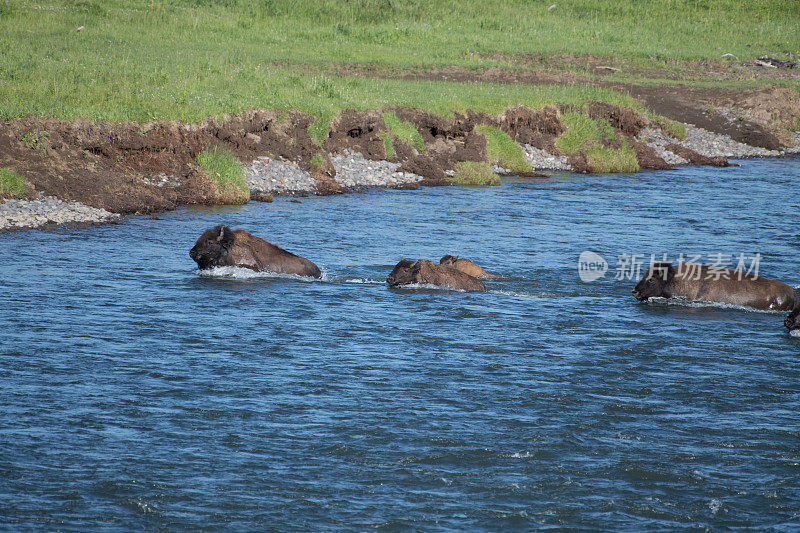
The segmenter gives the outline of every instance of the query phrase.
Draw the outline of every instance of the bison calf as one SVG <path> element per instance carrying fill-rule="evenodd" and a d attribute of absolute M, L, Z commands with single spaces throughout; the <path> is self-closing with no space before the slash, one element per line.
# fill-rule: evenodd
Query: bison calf
<path fill-rule="evenodd" d="M 450 255 L 446 255 L 440 259 L 440 264 L 442 265 L 451 267 L 477 278 L 493 278 L 497 277 L 490 274 L 480 267 L 469 260 Z"/>
<path fill-rule="evenodd" d="M 415 284 L 428 284 L 460 290 L 471 291 L 485 291 L 486 288 L 482 281 L 470 275 L 450 267 L 437 264 L 429 260 L 401 260 L 387 277 L 387 282 L 392 286 Z"/>

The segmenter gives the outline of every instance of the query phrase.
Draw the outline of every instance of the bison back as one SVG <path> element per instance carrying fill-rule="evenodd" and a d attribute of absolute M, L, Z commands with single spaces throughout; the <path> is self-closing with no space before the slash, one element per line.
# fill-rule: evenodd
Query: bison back
<path fill-rule="evenodd" d="M 691 300 L 724 303 L 751 307 L 764 310 L 790 310 L 794 308 L 797 300 L 795 289 L 781 282 L 759 276 L 754 276 L 727 269 L 711 269 L 705 265 L 698 265 L 699 271 L 689 268 L 677 274 L 673 281 L 673 295 L 678 296 Z"/>

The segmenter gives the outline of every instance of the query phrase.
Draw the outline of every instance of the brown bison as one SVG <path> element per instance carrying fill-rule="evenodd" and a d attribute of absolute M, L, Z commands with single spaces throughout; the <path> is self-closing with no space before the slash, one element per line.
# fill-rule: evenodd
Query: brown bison
<path fill-rule="evenodd" d="M 800 332 L 800 301 L 798 304 L 786 318 L 784 321 L 785 326 L 792 332 Z"/>
<path fill-rule="evenodd" d="M 207 269 L 219 266 L 237 266 L 259 271 L 266 271 L 278 273 L 320 278 L 322 273 L 315 264 L 304 258 L 297 256 L 254 235 L 242 229 L 231 230 L 228 226 L 219 225 L 204 232 L 189 253 L 190 257 L 199 265 L 200 269 Z"/>
<path fill-rule="evenodd" d="M 495 278 L 496 276 L 490 274 L 480 267 L 469 260 L 450 255 L 446 255 L 440 259 L 440 264 L 446 266 L 453 268 L 477 278 Z"/>
<path fill-rule="evenodd" d="M 401 260 L 387 277 L 387 282 L 392 286 L 415 284 L 428 284 L 460 290 L 471 291 L 487 291 L 482 281 L 470 275 L 453 268 L 435 263 L 429 260 Z"/>
<path fill-rule="evenodd" d="M 641 301 L 654 297 L 677 298 L 695 301 L 724 303 L 751 307 L 766 310 L 790 310 L 795 306 L 797 297 L 793 288 L 780 282 L 762 277 L 731 270 L 692 263 L 680 263 L 677 268 L 668 262 L 654 263 L 633 290 L 633 295 Z"/>

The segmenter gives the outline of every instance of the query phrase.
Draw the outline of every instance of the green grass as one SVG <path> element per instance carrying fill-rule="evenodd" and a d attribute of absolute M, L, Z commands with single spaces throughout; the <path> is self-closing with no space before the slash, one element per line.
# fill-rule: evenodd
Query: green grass
<path fill-rule="evenodd" d="M 308 133 L 314 143 L 318 146 L 322 146 L 329 133 L 331 121 L 333 120 L 338 113 L 332 109 L 326 109 L 317 112 L 318 115 L 315 121 L 309 126 Z M 313 110 L 311 114 L 315 114 Z"/>
<path fill-rule="evenodd" d="M 795 0 L 754 0 L 744 3 L 728 0 L 580 0 L 562 0 L 550 11 L 548 2 L 455 0 L 396 2 L 378 0 L 298 2 L 294 0 L 228 0 L 219 3 L 206 0 L 80 0 L 19 0 L 0 8 L 0 117 L 17 117 L 29 114 L 114 121 L 164 119 L 195 121 L 253 108 L 298 109 L 320 118 L 310 133 L 316 142 L 323 143 L 330 120 L 343 108 L 374 109 L 397 105 L 409 105 L 442 113 L 476 107 L 497 109 L 502 104 L 581 103 L 583 87 L 545 88 L 460 83 L 393 81 L 321 75 L 319 70 L 353 62 L 398 71 L 410 67 L 440 67 L 453 65 L 468 69 L 491 66 L 514 67 L 506 61 L 489 59 L 486 54 L 535 55 L 568 53 L 635 57 L 640 65 L 662 65 L 668 60 L 718 57 L 727 52 L 743 58 L 794 51 L 800 41 L 800 7 Z M 601 99 L 612 91 L 601 91 L 593 97 Z"/>
<path fill-rule="evenodd" d="M 572 155 L 577 153 L 588 146 L 597 143 L 607 132 L 593 120 L 584 114 L 579 112 L 570 112 L 562 114 L 561 119 L 566 127 L 566 131 L 556 140 L 556 146 L 563 155 Z"/>
<path fill-rule="evenodd" d="M 383 140 L 385 149 L 386 160 L 391 160 L 395 158 L 396 153 L 394 148 L 393 139 L 392 135 L 388 132 L 381 132 L 380 134 Z"/>
<path fill-rule="evenodd" d="M 37 150 L 46 158 L 49 154 L 49 146 L 48 142 L 49 132 L 25 132 L 20 136 L 20 140 L 24 145 L 33 150 Z"/>
<path fill-rule="evenodd" d="M 240 161 L 229 151 L 218 147 L 213 147 L 200 153 L 195 160 L 201 168 L 207 172 L 215 186 L 219 203 L 228 204 L 243 204 L 248 202 L 250 196 L 248 187 L 244 177 L 244 168 Z"/>
<path fill-rule="evenodd" d="M 653 127 L 656 127 L 669 136 L 679 140 L 686 140 L 686 129 L 684 125 L 654 113 L 649 112 L 644 114 Z"/>
<path fill-rule="evenodd" d="M 758 54 L 795 50 L 800 39 L 797 23 L 800 8 L 795 0 L 616 0 L 561 0 L 554 2 L 519 0 L 442 0 L 395 2 L 380 0 L 298 2 L 294 0 L 226 0 L 220 3 L 207 0 L 162 0 L 151 4 L 151 0 L 20 0 L 0 14 L 7 22 L 27 28 L 46 34 L 54 27 L 67 29 L 75 39 L 88 40 L 91 35 L 114 28 L 119 36 L 108 43 L 113 47 L 135 35 L 147 47 L 161 47 L 192 39 L 202 54 L 218 47 L 239 56 L 254 55 L 267 62 L 321 64 L 347 62 L 362 62 L 397 66 L 457 64 L 467 66 L 487 64 L 480 53 L 535 54 L 575 53 L 604 56 L 619 55 L 640 59 L 644 64 L 671 59 L 721 59 L 721 54 L 732 53 L 744 60 Z M 87 28 L 77 35 L 73 30 L 82 24 Z M 168 38 L 156 40 L 149 39 L 154 34 Z"/>
<path fill-rule="evenodd" d="M 20 198 L 24 196 L 28 193 L 28 185 L 24 177 L 9 168 L 0 168 L 0 197 Z"/>
<path fill-rule="evenodd" d="M 310 164 L 320 168 L 324 166 L 325 162 L 325 160 L 322 154 L 318 152 L 314 154 L 310 160 Z"/>
<path fill-rule="evenodd" d="M 684 125 L 668 119 L 661 119 L 660 124 L 665 133 L 674 138 L 681 140 L 685 140 L 687 134 L 686 129 Z"/>
<path fill-rule="evenodd" d="M 569 112 L 562 115 L 561 120 L 567 127 L 566 131 L 556 140 L 556 146 L 563 155 L 573 155 L 582 152 L 586 155 L 587 161 L 594 171 L 598 173 L 631 173 L 639 170 L 638 160 L 634 151 L 623 137 L 621 147 L 617 149 L 608 148 L 602 145 L 602 140 L 614 140 L 615 134 L 612 126 L 605 120 L 594 120 L 579 112 Z"/>
<path fill-rule="evenodd" d="M 457 185 L 476 186 L 500 185 L 500 181 L 499 177 L 493 173 L 488 163 L 482 162 L 459 162 L 455 164 L 455 172 L 453 176 L 447 177 L 447 180 Z"/>
<path fill-rule="evenodd" d="M 526 159 L 519 145 L 506 133 L 496 128 L 484 125 L 479 125 L 475 129 L 487 138 L 487 151 L 490 162 L 508 170 L 513 173 L 518 173 L 529 172 L 533 169 Z"/>
<path fill-rule="evenodd" d="M 638 160 L 634 151 L 623 138 L 621 148 L 617 150 L 604 147 L 599 145 L 595 145 L 587 148 L 585 152 L 588 163 L 596 173 L 633 173 L 638 172 L 639 168 Z"/>
<path fill-rule="evenodd" d="M 425 144 L 421 135 L 414 124 L 401 121 L 394 112 L 385 112 L 382 117 L 391 134 L 397 139 L 408 144 L 420 153 L 425 152 Z"/>

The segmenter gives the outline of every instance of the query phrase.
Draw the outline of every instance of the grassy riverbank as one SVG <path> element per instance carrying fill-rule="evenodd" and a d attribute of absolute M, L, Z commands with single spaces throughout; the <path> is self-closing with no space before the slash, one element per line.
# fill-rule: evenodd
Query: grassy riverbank
<path fill-rule="evenodd" d="M 799 69 L 766 69 L 751 62 L 761 54 L 791 60 L 800 54 L 800 8 L 794 0 L 754 0 L 745 4 L 729 0 L 573 0 L 557 1 L 443 0 L 419 1 L 369 0 L 302 2 L 295 0 L 0 0 L 0 166 L 25 179 L 26 191 L 0 190 L 0 196 L 33 196 L 43 193 L 122 213 L 159 211 L 187 203 L 247 202 L 247 190 L 218 183 L 227 167 L 265 156 L 290 161 L 313 178 L 317 194 L 342 193 L 330 155 L 351 149 L 370 159 L 397 162 L 403 171 L 425 177 L 423 185 L 446 185 L 448 175 L 481 174 L 491 162 L 521 174 L 530 169 L 525 145 L 565 159 L 576 172 L 624 172 L 671 166 L 655 151 L 634 138 L 647 125 L 683 140 L 682 121 L 772 151 L 791 144 L 800 114 Z M 232 153 L 225 163 L 215 146 Z"/>
<path fill-rule="evenodd" d="M 368 109 L 391 105 L 415 106 L 437 112 L 468 108 L 492 113 L 517 102 L 534 107 L 549 103 L 579 104 L 592 99 L 631 104 L 610 92 L 586 87 L 507 87 L 422 81 L 366 79 L 360 76 L 326 76 L 332 65 L 370 65 L 402 76 L 403 69 L 456 67 L 468 70 L 490 67 L 513 70 L 520 66 L 511 58 L 574 55 L 615 56 L 640 67 L 678 68 L 681 61 L 704 59 L 720 61 L 727 52 L 745 60 L 760 54 L 783 56 L 800 46 L 800 5 L 788 0 L 739 2 L 686 0 L 604 2 L 599 0 L 528 2 L 475 1 L 385 2 L 370 0 L 343 3 L 330 0 L 318 2 L 229 0 L 220 4 L 201 0 L 145 1 L 0 1 L 0 117 L 32 115 L 116 121 L 162 119 L 193 121 L 252 108 L 298 109 L 320 117 L 332 117 L 342 108 Z"/>

